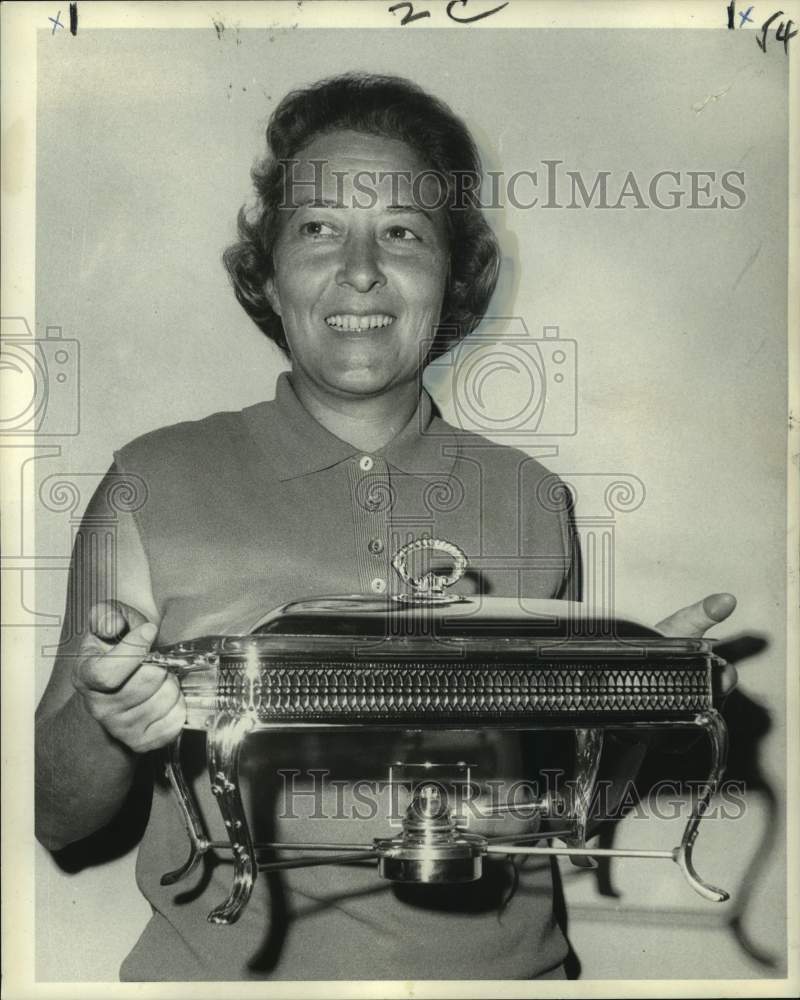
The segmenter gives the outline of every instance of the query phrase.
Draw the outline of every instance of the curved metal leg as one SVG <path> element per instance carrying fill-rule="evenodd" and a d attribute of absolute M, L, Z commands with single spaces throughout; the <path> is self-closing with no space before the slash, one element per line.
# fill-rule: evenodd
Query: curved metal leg
<path fill-rule="evenodd" d="M 567 847 L 585 848 L 589 814 L 603 746 L 604 732 L 600 729 L 575 729 L 576 760 L 575 793 L 573 808 L 574 835 L 563 839 Z M 570 855 L 570 861 L 574 866 L 584 868 L 597 868 L 598 864 L 594 858 L 584 855 Z"/>
<path fill-rule="evenodd" d="M 165 771 L 182 815 L 190 843 L 190 851 L 187 860 L 177 869 L 163 875 L 161 879 L 161 886 L 173 884 L 184 878 L 192 872 L 210 846 L 193 795 L 185 780 L 182 769 L 180 753 L 183 731 L 169 747 Z"/>
<path fill-rule="evenodd" d="M 718 787 L 724 772 L 727 756 L 728 740 L 727 727 L 721 715 L 713 708 L 695 718 L 695 724 L 703 728 L 711 741 L 712 751 L 711 767 L 707 784 L 695 805 L 684 832 L 680 846 L 674 850 L 674 859 L 679 866 L 690 885 L 702 896 L 710 901 L 721 902 L 730 898 L 728 893 L 707 883 L 698 876 L 693 866 L 692 851 L 699 829 L 699 824 L 709 805 Z"/>
<path fill-rule="evenodd" d="M 209 913 L 208 920 L 216 924 L 232 924 L 237 920 L 250 897 L 258 870 L 253 842 L 244 811 L 238 784 L 238 767 L 239 755 L 244 738 L 252 726 L 250 718 L 234 718 L 223 714 L 218 716 L 208 736 L 207 749 L 207 760 L 212 792 L 216 798 L 229 836 L 234 868 L 233 885 L 228 899 Z"/>

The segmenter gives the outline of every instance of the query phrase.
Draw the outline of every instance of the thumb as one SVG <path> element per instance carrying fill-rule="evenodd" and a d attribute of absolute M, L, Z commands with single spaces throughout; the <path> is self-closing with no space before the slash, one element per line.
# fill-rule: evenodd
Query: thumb
<path fill-rule="evenodd" d="M 655 627 L 666 635 L 680 637 L 702 637 L 709 628 L 727 618 L 734 610 L 737 602 L 734 595 L 727 593 L 717 593 L 706 596 L 703 600 L 679 610 L 658 623 Z"/>
<path fill-rule="evenodd" d="M 114 600 L 97 602 L 91 607 L 89 615 L 89 625 L 91 633 L 105 642 L 116 642 L 131 630 L 147 621 L 146 617 L 134 607 L 123 602 Z"/>

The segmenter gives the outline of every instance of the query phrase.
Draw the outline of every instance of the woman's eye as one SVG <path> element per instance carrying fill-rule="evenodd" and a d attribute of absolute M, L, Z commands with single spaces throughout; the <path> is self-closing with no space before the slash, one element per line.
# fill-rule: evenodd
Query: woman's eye
<path fill-rule="evenodd" d="M 391 240 L 406 241 L 411 241 L 418 240 L 416 234 L 406 227 L 401 225 L 394 225 L 387 230 L 387 234 Z"/>
<path fill-rule="evenodd" d="M 326 237 L 335 235 L 335 231 L 332 226 L 320 221 L 310 221 L 301 225 L 300 230 L 301 234 L 313 237 Z"/>

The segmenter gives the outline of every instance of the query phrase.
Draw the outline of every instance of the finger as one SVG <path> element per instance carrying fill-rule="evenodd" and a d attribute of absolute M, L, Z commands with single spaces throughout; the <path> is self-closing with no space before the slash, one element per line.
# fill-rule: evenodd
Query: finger
<path fill-rule="evenodd" d="M 140 752 L 148 752 L 164 746 L 174 741 L 181 731 L 186 719 L 185 701 L 181 698 L 166 715 L 150 724 L 145 731 L 142 743 L 140 747 Z"/>
<path fill-rule="evenodd" d="M 90 694 L 95 696 L 94 708 L 96 716 L 101 719 L 106 719 L 113 715 L 120 715 L 142 706 L 166 684 L 177 686 L 177 682 L 163 667 L 153 664 L 143 663 L 121 687 L 111 692 L 101 691 L 94 689 Z"/>
<path fill-rule="evenodd" d="M 117 642 L 131 629 L 147 621 L 146 617 L 134 607 L 123 602 L 115 601 L 101 601 L 91 607 L 89 615 L 89 624 L 91 632 L 96 636 L 106 642 Z"/>
<path fill-rule="evenodd" d="M 735 689 L 738 683 L 738 673 L 734 665 L 729 663 L 725 662 L 721 670 L 719 678 L 719 686 L 720 696 L 723 700 Z"/>
<path fill-rule="evenodd" d="M 724 620 L 735 610 L 737 603 L 737 599 L 733 594 L 727 593 L 717 593 L 707 596 L 703 601 L 703 609 L 706 614 L 714 623 L 718 623 Z"/>
<path fill-rule="evenodd" d="M 129 708 L 120 715 L 119 723 L 127 728 L 145 727 L 153 721 L 166 715 L 181 697 L 180 687 L 176 679 L 171 675 L 165 675 L 161 684 L 147 697 Z"/>
<path fill-rule="evenodd" d="M 81 663 L 78 670 L 79 682 L 90 689 L 107 693 L 118 690 L 135 671 L 148 651 L 157 632 L 157 627 L 148 621 L 135 627 L 116 645 L 101 655 L 88 656 Z"/>
<path fill-rule="evenodd" d="M 702 637 L 709 628 L 727 618 L 736 607 L 736 599 L 732 594 L 720 593 L 710 595 L 700 601 L 679 610 L 656 625 L 657 629 L 666 635 L 690 637 Z"/>

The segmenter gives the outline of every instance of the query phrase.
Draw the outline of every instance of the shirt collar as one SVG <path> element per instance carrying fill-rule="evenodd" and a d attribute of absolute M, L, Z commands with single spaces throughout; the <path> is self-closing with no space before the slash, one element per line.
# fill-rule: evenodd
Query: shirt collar
<path fill-rule="evenodd" d="M 244 412 L 252 431 L 262 446 L 269 446 L 269 457 L 273 473 L 281 482 L 331 468 L 347 460 L 363 456 L 367 453 L 342 440 L 323 427 L 303 406 L 292 387 L 288 372 L 283 371 L 277 379 L 275 401 L 250 407 Z M 369 454 L 374 458 L 381 456 L 389 466 L 406 473 L 429 471 L 450 472 L 457 456 L 457 440 L 454 430 L 442 420 L 428 392 L 423 387 L 417 410 L 397 435 L 382 448 Z"/>

